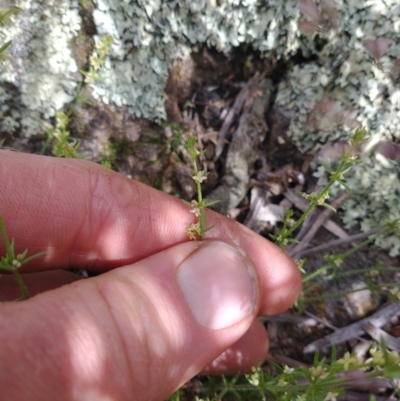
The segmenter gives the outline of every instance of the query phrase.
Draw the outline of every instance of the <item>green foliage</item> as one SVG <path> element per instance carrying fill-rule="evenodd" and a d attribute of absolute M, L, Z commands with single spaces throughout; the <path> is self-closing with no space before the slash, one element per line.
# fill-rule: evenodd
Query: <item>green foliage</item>
<path fill-rule="evenodd" d="M 67 114 L 61 111 L 56 113 L 56 122 L 54 127 L 47 129 L 47 139 L 45 144 L 42 150 L 41 154 L 43 154 L 52 141 L 53 143 L 52 153 L 57 157 L 76 158 L 82 158 L 82 156 L 78 154 L 77 150 L 78 151 L 80 144 L 76 139 L 70 137 L 70 134 L 68 130 L 69 118 Z"/>
<path fill-rule="evenodd" d="M 166 134 L 167 140 L 168 150 L 175 153 L 179 158 L 179 153 L 180 153 L 179 149 L 183 141 L 184 126 L 182 123 L 178 123 L 164 122 L 161 126 L 164 130 Z"/>
<path fill-rule="evenodd" d="M 20 267 L 29 262 L 45 254 L 45 252 L 39 253 L 32 256 L 28 257 L 28 250 L 26 249 L 20 254 L 15 254 L 14 238 L 10 241 L 8 236 L 6 230 L 3 219 L 0 215 L 0 231 L 6 250 L 6 255 L 0 258 L 0 270 L 6 271 L 12 273 L 17 283 L 21 290 L 21 296 L 17 300 L 17 301 L 29 298 L 29 294 L 19 272 Z"/>
<path fill-rule="evenodd" d="M 366 139 L 367 133 L 365 128 L 358 128 L 349 142 L 349 146 L 342 158 L 336 170 L 332 170 L 326 163 L 322 165 L 329 174 L 329 181 L 319 192 L 310 194 L 302 193 L 300 194 L 311 203 L 299 219 L 295 222 L 292 221 L 293 212 L 289 211 L 285 214 L 284 225 L 279 234 L 276 236 L 271 235 L 271 238 L 280 246 L 284 248 L 289 242 L 294 242 L 294 240 L 290 238 L 296 229 L 298 229 L 303 222 L 316 206 L 322 206 L 334 210 L 326 201 L 333 186 L 336 183 L 340 184 L 350 192 L 352 191 L 344 182 L 344 175 L 349 172 L 352 166 L 360 161 L 356 154 L 356 150 L 364 141 Z"/>
<path fill-rule="evenodd" d="M 196 137 L 190 137 L 185 140 L 185 148 L 188 153 L 192 163 L 194 174 L 192 178 L 196 184 L 197 192 L 197 200 L 193 200 L 190 202 L 183 202 L 192 208 L 191 212 L 195 215 L 198 220 L 196 223 L 187 224 L 187 234 L 190 240 L 203 240 L 207 231 L 211 230 L 216 225 L 206 227 L 206 215 L 204 209 L 218 202 L 216 201 L 210 202 L 208 203 L 203 200 L 201 185 L 202 182 L 207 179 L 207 173 L 198 170 L 197 161 L 198 156 L 202 155 L 204 153 L 197 150 L 196 145 Z"/>
<path fill-rule="evenodd" d="M 78 106 L 85 105 L 91 105 L 90 101 L 85 94 L 86 86 L 93 82 L 100 80 L 98 73 L 106 57 L 110 50 L 113 41 L 110 36 L 105 36 L 98 41 L 90 58 L 89 63 L 88 70 L 79 70 L 84 79 L 84 84 L 80 84 L 77 89 L 75 94 L 74 101 L 67 112 L 57 111 L 55 118 L 55 125 L 46 129 L 47 138 L 41 153 L 43 155 L 52 143 L 52 152 L 56 157 L 77 158 L 84 158 L 89 155 L 80 155 L 78 151 L 80 144 L 77 140 L 71 137 L 68 128 L 72 115 Z M 102 158 L 102 165 L 111 169 L 111 163 L 105 154 Z"/>
<path fill-rule="evenodd" d="M 1 9 L 0 12 L 0 25 L 6 25 L 10 23 L 10 16 L 14 14 L 17 14 L 21 10 L 17 7 L 11 7 L 9 8 Z M 5 57 L 4 53 L 9 46 L 10 46 L 12 42 L 11 41 L 7 41 L 7 42 L 0 46 L 0 61 L 5 59 Z"/>
<path fill-rule="evenodd" d="M 196 391 L 204 395 L 194 398 L 198 401 L 235 400 L 241 401 L 256 400 L 293 401 L 335 401 L 344 394 L 346 387 L 356 382 L 365 383 L 374 378 L 383 377 L 393 380 L 400 377 L 400 357 L 397 351 L 388 351 L 384 343 L 380 345 L 376 344 L 370 349 L 370 358 L 365 362 L 361 362 L 353 355 L 348 352 L 338 360 L 336 356 L 336 349 L 333 348 L 329 360 L 319 358 L 316 353 L 312 366 L 308 367 L 303 366 L 295 368 L 284 366 L 274 365 L 273 370 L 278 373 L 265 370 L 258 366 L 252 368 L 252 372 L 242 377 L 238 375 L 232 378 L 220 377 L 222 378 L 210 377 Z M 185 391 L 181 390 L 171 397 L 169 401 L 180 401 L 180 394 L 185 399 Z"/>
<path fill-rule="evenodd" d="M 111 36 L 107 35 L 102 38 L 96 44 L 93 52 L 90 58 L 89 63 L 89 67 L 87 71 L 83 70 L 78 70 L 84 78 L 86 84 L 90 84 L 95 82 L 99 82 L 100 78 L 99 75 L 99 71 L 103 65 L 107 56 L 110 53 L 111 47 L 114 42 Z"/>
<path fill-rule="evenodd" d="M 226 400 L 265 400 L 288 401 L 296 400 L 319 401 L 335 401 L 344 394 L 346 387 L 355 380 L 366 381 L 376 377 L 383 377 L 393 379 L 400 376 L 400 357 L 397 351 L 388 351 L 384 344 L 376 345 L 370 350 L 371 357 L 362 363 L 353 355 L 347 352 L 342 358 L 337 359 L 335 346 L 333 347 L 330 360 L 322 359 L 316 353 L 312 367 L 302 367 L 293 368 L 275 365 L 271 370 L 254 367 L 251 374 L 229 378 L 207 378 L 201 390 L 205 397 L 197 397 L 196 401 Z M 376 276 L 381 266 L 377 265 L 375 270 L 358 269 L 343 272 L 340 268 L 344 260 L 366 246 L 372 243 L 379 237 L 399 232 L 399 221 L 389 221 L 383 227 L 358 245 L 343 253 L 331 253 L 325 257 L 326 264 L 310 274 L 306 274 L 302 267 L 303 261 L 298 261 L 298 265 L 303 274 L 303 284 L 307 284 L 295 306 L 300 312 L 304 311 L 307 304 L 368 289 L 373 293 L 383 292 L 397 301 L 400 295 L 397 289 L 399 283 L 390 283 L 376 284 Z M 272 237 L 283 248 L 288 244 L 294 242 L 293 235 L 315 207 L 321 206 L 333 209 L 326 201 L 334 184 L 338 183 L 343 187 L 350 191 L 344 180 L 346 175 L 353 165 L 360 162 L 357 152 L 367 135 L 366 129 L 362 128 L 356 130 L 349 142 L 348 148 L 335 168 L 328 165 L 323 165 L 329 176 L 327 184 L 318 192 L 310 194 L 302 194 L 310 203 L 305 212 L 295 222 L 293 210 L 287 210 L 282 227 L 278 234 Z M 201 183 L 208 176 L 202 171 L 198 171 L 196 160 L 201 154 L 196 148 L 196 139 L 192 137 L 185 140 L 185 146 L 193 164 L 194 176 L 192 177 L 196 183 L 198 192 L 198 200 L 187 204 L 192 207 L 192 212 L 199 217 L 199 221 L 188 226 L 188 236 L 192 239 L 203 238 L 204 234 L 205 220 L 202 223 L 203 208 L 207 206 L 202 200 Z M 318 284 L 312 284 L 312 280 L 323 277 L 323 281 L 335 280 L 340 277 L 364 274 L 367 284 L 364 288 L 332 294 L 325 294 L 318 297 L 311 297 L 312 292 Z M 179 393 L 175 393 L 171 400 L 179 400 L 182 389 Z M 393 271 L 400 271 L 400 268 L 392 268 Z"/>

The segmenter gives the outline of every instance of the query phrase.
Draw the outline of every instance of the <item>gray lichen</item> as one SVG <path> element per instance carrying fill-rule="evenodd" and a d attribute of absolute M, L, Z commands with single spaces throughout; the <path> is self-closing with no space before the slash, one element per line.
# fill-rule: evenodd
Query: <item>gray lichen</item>
<path fill-rule="evenodd" d="M 325 144 L 337 140 L 342 140 L 350 137 L 356 126 L 362 125 L 368 128 L 371 138 L 367 148 L 373 149 L 373 145 L 383 140 L 399 142 L 400 138 L 400 92 L 397 80 L 396 62 L 400 57 L 400 47 L 396 43 L 400 28 L 396 15 L 400 10 L 398 2 L 394 0 L 384 2 L 378 1 L 356 2 L 335 2 L 339 13 L 337 20 L 337 27 L 325 33 L 326 42 L 322 50 L 314 52 L 316 60 L 294 66 L 280 86 L 277 97 L 276 104 L 292 116 L 288 134 L 300 150 L 314 152 Z M 399 167 L 398 163 L 388 161 L 379 155 L 375 156 L 366 154 L 362 163 L 354 167 L 348 176 L 347 181 L 354 192 L 344 206 L 344 220 L 348 228 L 358 222 L 364 231 L 380 225 L 390 219 L 396 219 L 400 217 L 398 205 L 400 193 Z M 380 238 L 377 243 L 389 249 L 392 256 L 400 253 L 400 241 L 398 237 Z M 379 50 L 374 49 L 377 39 L 381 40 Z M 310 34 L 309 41 L 315 39 L 316 34 Z M 324 34 L 319 35 L 324 40 Z"/>
<path fill-rule="evenodd" d="M 20 130 L 27 136 L 38 132 L 41 128 L 41 119 L 50 117 L 72 99 L 77 82 L 72 78 L 72 74 L 77 73 L 77 66 L 71 54 L 70 42 L 80 29 L 79 5 L 77 0 L 58 0 L 28 1 L 16 0 L 14 5 L 21 8 L 21 12 L 12 18 L 11 23 L 1 28 L 0 33 L 1 43 L 12 39 L 12 44 L 8 51 L 8 59 L 2 66 L 1 81 L 2 89 L 9 97 L 11 92 L 14 99 L 14 108 L 6 106 L 7 102 L 1 101 L 3 116 L 2 123 L 2 129 L 10 131 Z M 9 91 L 10 85 L 15 90 Z"/>
<path fill-rule="evenodd" d="M 99 36 L 111 35 L 114 40 L 113 49 L 100 74 L 102 80 L 92 84 L 94 95 L 107 103 L 114 103 L 119 106 L 126 104 L 134 115 L 160 121 L 166 117 L 164 105 L 165 99 L 164 91 L 169 69 L 175 59 L 184 57 L 201 45 L 212 46 L 223 53 L 243 43 L 248 43 L 265 54 L 286 57 L 295 53 L 302 44 L 296 23 L 299 13 L 294 0 L 287 2 L 274 0 L 267 3 L 256 0 L 203 0 L 194 2 L 185 0 L 127 0 L 123 1 L 109 0 L 94 0 L 93 19 Z M 21 123 L 27 136 L 39 128 L 34 125 L 35 118 L 39 123 L 39 115 L 46 118 L 51 116 L 71 99 L 76 83 L 72 77 L 77 70 L 76 63 L 72 56 L 71 43 L 81 27 L 78 1 L 29 1 L 17 0 L 15 5 L 23 8 L 21 14 L 14 18 L 13 24 L 0 30 L 0 40 L 14 39 L 10 51 L 10 62 L 5 68 L 2 81 L 14 84 L 20 97 Z"/>
<path fill-rule="evenodd" d="M 226 52 L 243 43 L 251 43 L 254 48 L 266 53 L 287 56 L 297 51 L 299 34 L 295 22 L 298 12 L 294 1 L 284 2 L 277 0 L 266 3 L 254 0 L 232 0 L 218 1 L 214 0 L 188 1 L 184 0 L 166 1 L 159 0 L 149 1 L 132 0 L 123 2 L 112 0 L 95 0 L 96 8 L 93 17 L 100 35 L 111 34 L 115 42 L 114 50 L 109 62 L 102 71 L 102 80 L 94 86 L 95 94 L 105 101 L 128 106 L 135 115 L 153 119 L 165 119 L 164 98 L 164 90 L 169 68 L 174 59 L 187 55 L 199 45 L 205 44 L 222 52 Z"/>

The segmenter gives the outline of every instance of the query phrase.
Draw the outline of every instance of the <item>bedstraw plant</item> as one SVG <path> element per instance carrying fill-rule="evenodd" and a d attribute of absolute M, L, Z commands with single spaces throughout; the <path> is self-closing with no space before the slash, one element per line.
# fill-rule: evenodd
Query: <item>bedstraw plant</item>
<path fill-rule="evenodd" d="M 287 246 L 289 242 L 296 242 L 292 237 L 293 233 L 295 232 L 314 209 L 318 206 L 322 206 L 334 210 L 326 201 L 329 197 L 330 192 L 334 184 L 338 183 L 344 187 L 347 191 L 351 192 L 351 189 L 345 184 L 344 179 L 345 174 L 350 171 L 351 167 L 355 164 L 360 163 L 360 159 L 357 156 L 357 150 L 363 143 L 366 140 L 367 132 L 365 128 L 358 128 L 349 142 L 347 149 L 344 153 L 340 162 L 336 170 L 332 170 L 331 167 L 324 163 L 321 163 L 329 175 L 328 183 L 320 190 L 318 192 L 309 194 L 301 193 L 302 196 L 310 202 L 310 204 L 301 216 L 296 222 L 293 219 L 293 210 L 289 209 L 285 216 L 283 226 L 278 235 L 271 235 L 271 237 L 277 244 L 283 248 Z"/>
<path fill-rule="evenodd" d="M 184 203 L 191 207 L 191 211 L 197 218 L 197 223 L 188 223 L 186 233 L 190 240 L 203 240 L 205 236 L 206 232 L 214 228 L 215 224 L 208 227 L 206 227 L 206 215 L 204 209 L 218 202 L 219 201 L 208 202 L 208 203 L 203 200 L 201 185 L 202 182 L 207 179 L 208 173 L 198 169 L 197 158 L 204 153 L 196 149 L 196 137 L 190 137 L 185 140 L 185 148 L 187 151 L 192 164 L 194 174 L 192 177 L 196 185 L 197 193 L 197 200 L 193 200 L 190 202 L 184 201 Z"/>
<path fill-rule="evenodd" d="M 6 251 L 6 255 L 1 257 L 0 262 L 0 270 L 5 271 L 13 275 L 21 291 L 21 296 L 15 301 L 18 301 L 29 298 L 29 294 L 20 274 L 19 269 L 25 264 L 45 254 L 45 251 L 28 257 L 28 250 L 26 249 L 20 254 L 15 255 L 15 251 L 14 238 L 10 241 L 6 230 L 4 222 L 2 217 L 0 215 L 0 231 L 3 242 L 5 246 Z M 0 301 L 4 301 L 1 297 Z"/>
<path fill-rule="evenodd" d="M 40 154 L 44 154 L 51 144 L 52 146 L 52 152 L 56 157 L 79 158 L 84 158 L 91 155 L 84 155 L 77 153 L 80 146 L 80 142 L 71 137 L 68 127 L 72 116 L 77 107 L 84 105 L 90 106 L 91 102 L 86 95 L 87 87 L 90 83 L 96 82 L 100 80 L 99 71 L 103 65 L 108 54 L 109 54 L 113 41 L 110 36 L 103 36 L 96 44 L 93 52 L 89 60 L 89 64 L 87 70 L 78 70 L 82 77 L 82 82 L 79 84 L 75 93 L 73 102 L 67 111 L 57 111 L 54 125 L 46 128 L 47 138 Z M 109 160 L 106 159 L 101 162 L 106 167 L 111 167 Z"/>
<path fill-rule="evenodd" d="M 353 385 L 364 385 L 375 378 L 384 378 L 392 384 L 393 389 L 396 389 L 395 379 L 400 378 L 400 357 L 398 352 L 394 350 L 389 351 L 384 343 L 376 344 L 369 351 L 370 357 L 364 361 L 360 361 L 356 356 L 348 352 L 339 360 L 336 355 L 336 349 L 333 345 L 330 358 L 319 358 L 318 352 L 315 354 L 312 366 L 291 367 L 275 365 L 270 368 L 254 367 L 251 374 L 229 378 L 206 378 L 197 388 L 197 394 L 204 394 L 204 397 L 196 396 L 195 401 L 210 401 L 226 399 L 246 400 L 313 401 L 336 401 Z M 271 238 L 284 249 L 290 242 L 298 242 L 293 238 L 294 234 L 314 208 L 321 206 L 335 210 L 326 202 L 334 184 L 338 183 L 348 191 L 352 190 L 344 183 L 345 175 L 353 165 L 361 161 L 358 155 L 367 135 L 365 128 L 358 128 L 349 142 L 347 148 L 335 169 L 326 164 L 322 164 L 329 177 L 325 186 L 316 193 L 308 194 L 300 193 L 311 203 L 297 221 L 293 221 L 294 211 L 290 208 L 285 215 L 283 225 L 279 233 Z M 205 207 L 210 206 L 202 200 L 201 184 L 207 177 L 206 172 L 198 170 L 197 159 L 202 153 L 196 149 L 196 138 L 190 137 L 184 142 L 191 160 L 194 173 L 192 177 L 197 186 L 197 200 L 186 202 L 199 221 L 187 225 L 187 234 L 190 239 L 203 239 L 206 232 L 215 226 L 206 227 Z M 343 272 L 339 270 L 343 260 L 374 241 L 377 237 L 399 231 L 399 221 L 385 223 L 383 228 L 373 230 L 368 238 L 345 253 L 332 253 L 326 257 L 326 265 L 307 275 L 301 268 L 302 261 L 297 262 L 303 274 L 303 282 L 308 284 L 314 279 L 331 269 L 332 273 L 326 279 L 332 279 L 340 274 L 360 274 L 359 270 Z M 374 291 L 380 290 L 393 293 L 392 287 L 397 288 L 399 283 L 374 284 L 370 279 L 365 288 L 311 298 L 309 294 L 317 283 L 303 290 L 297 304 L 298 310 L 303 310 L 306 303 L 321 301 L 330 297 L 338 297 L 349 293 L 367 289 Z M 185 390 L 179 390 L 169 400 L 179 401 Z M 400 390 L 394 390 L 397 396 L 400 396 Z"/>

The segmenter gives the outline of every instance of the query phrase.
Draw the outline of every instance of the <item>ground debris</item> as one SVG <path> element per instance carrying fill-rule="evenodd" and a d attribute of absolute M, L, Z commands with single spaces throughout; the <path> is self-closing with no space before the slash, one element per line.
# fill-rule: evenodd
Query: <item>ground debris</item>
<path fill-rule="evenodd" d="M 228 211 L 236 207 L 245 196 L 248 189 L 250 178 L 253 172 L 257 154 L 257 149 L 264 139 L 268 129 L 265 119 L 265 114 L 269 107 L 273 86 L 271 80 L 259 77 L 256 81 L 256 94 L 253 93 L 253 102 L 248 113 L 243 114 L 240 119 L 238 128 L 234 133 L 229 148 L 224 167 L 225 171 L 220 184 L 212 193 L 207 196 L 205 200 L 208 202 L 219 200 L 213 209 L 222 214 L 227 214 Z"/>

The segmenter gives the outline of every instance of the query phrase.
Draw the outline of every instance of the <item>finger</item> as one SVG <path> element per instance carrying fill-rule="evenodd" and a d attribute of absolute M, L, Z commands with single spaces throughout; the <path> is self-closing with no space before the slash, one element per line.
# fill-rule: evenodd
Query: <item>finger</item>
<path fill-rule="evenodd" d="M 55 289 L 78 280 L 83 279 L 83 277 L 67 271 L 61 270 L 56 270 L 52 271 L 48 271 L 32 273 L 28 273 L 21 275 L 22 280 L 27 288 L 28 293 L 30 297 L 49 290 Z M 3 275 L 0 280 L 0 297 L 5 301 L 12 301 L 18 299 L 21 295 L 21 290 L 13 275 Z"/>
<path fill-rule="evenodd" d="M 260 363 L 264 362 L 267 356 L 269 344 L 267 332 L 264 326 L 259 320 L 255 320 L 247 332 L 235 343 L 225 351 L 201 372 L 201 374 L 210 375 L 220 375 L 231 376 L 240 373 L 244 374 L 251 372 L 251 368 Z"/>
<path fill-rule="evenodd" d="M 202 373 L 209 375 L 234 375 L 239 372 L 244 373 L 249 373 L 252 367 L 265 360 L 268 352 L 268 337 L 264 326 L 259 320 L 255 320 L 248 331 L 235 343 L 214 360 Z M 67 271 L 59 270 L 54 271 L 49 271 L 23 274 L 22 278 L 30 296 L 32 297 L 41 293 L 52 290 L 84 278 L 76 274 Z M 1 298 L 5 301 L 12 301 L 16 299 L 21 295 L 21 291 L 16 281 L 12 275 L 2 276 L 1 283 Z"/>
<path fill-rule="evenodd" d="M 105 270 L 137 261 L 176 244 L 188 241 L 185 228 L 188 222 L 193 222 L 195 217 L 179 199 L 162 193 L 88 161 L 53 158 L 0 151 L 0 213 L 3 217 L 10 237 L 15 237 L 17 251 L 29 250 L 30 254 L 45 251 L 45 256 L 31 263 L 27 269 L 76 267 Z M 207 238 L 223 240 L 237 245 L 245 251 L 257 266 L 265 296 L 261 310 L 262 314 L 274 314 L 285 310 L 296 300 L 300 290 L 300 274 L 292 260 L 279 248 L 245 227 L 210 210 L 207 214 L 209 225 L 216 224 L 215 228 L 208 233 Z"/>
<path fill-rule="evenodd" d="M 116 269 L 96 277 L 78 281 L 55 290 L 46 292 L 24 302 L 3 304 L 0 313 L 1 330 L 0 335 L 0 386 L 3 399 L 80 400 L 90 399 L 135 400 L 163 400 L 177 388 L 201 370 L 243 335 L 251 325 L 260 304 L 259 284 L 256 270 L 251 261 L 237 248 L 224 243 L 207 241 L 181 244 L 129 266 Z"/>

